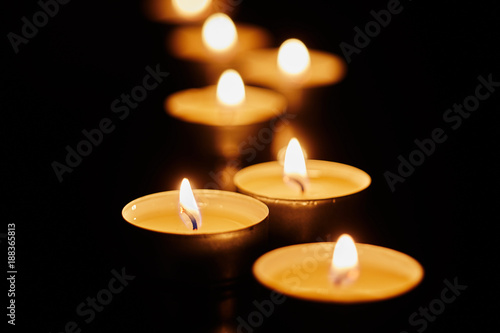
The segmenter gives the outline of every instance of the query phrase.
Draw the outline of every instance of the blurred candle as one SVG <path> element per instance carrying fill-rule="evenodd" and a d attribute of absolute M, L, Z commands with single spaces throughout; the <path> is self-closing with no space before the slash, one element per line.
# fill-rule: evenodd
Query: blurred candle
<path fill-rule="evenodd" d="M 210 15 L 214 11 L 213 6 L 213 0 L 144 0 L 144 10 L 147 17 L 151 20 L 165 23 L 178 24 L 184 24 L 200 22 Z"/>
<path fill-rule="evenodd" d="M 217 13 L 208 18 L 203 25 L 202 30 L 202 37 L 203 45 L 209 50 L 217 54 L 228 54 L 235 46 L 237 44 L 238 38 L 236 27 L 233 21 L 226 15 L 221 13 Z"/>
<path fill-rule="evenodd" d="M 193 135 L 197 135 L 204 151 L 223 157 L 239 157 L 239 145 L 261 128 L 270 120 L 281 115 L 286 110 L 286 99 L 280 94 L 268 89 L 246 86 L 237 72 L 233 70 L 226 70 L 221 76 L 217 85 L 208 86 L 203 88 L 185 90 L 173 94 L 166 99 L 165 104 L 166 112 L 173 117 L 193 126 Z"/>
<path fill-rule="evenodd" d="M 169 35 L 167 45 L 168 50 L 173 56 L 198 64 L 205 73 L 207 82 L 213 83 L 223 70 L 229 67 L 233 67 L 234 59 L 240 54 L 249 50 L 265 47 L 270 44 L 270 35 L 266 30 L 252 25 L 238 23 L 234 24 L 230 17 L 222 13 L 215 13 L 206 19 L 202 26 L 186 26 L 177 28 Z"/>
<path fill-rule="evenodd" d="M 241 71 L 246 81 L 273 88 L 305 88 L 330 85 L 340 81 L 345 76 L 346 68 L 344 61 L 339 57 L 333 54 L 317 50 L 309 50 L 303 42 L 294 38 L 284 41 L 278 49 L 259 49 L 246 52 L 241 59 Z"/>
<path fill-rule="evenodd" d="M 186 17 L 190 17 L 197 16 L 208 8 L 211 3 L 211 0 L 172 0 L 173 7 L 178 14 Z"/>
<path fill-rule="evenodd" d="M 312 98 L 305 98 L 304 93 L 312 94 L 310 89 L 332 85 L 342 80 L 346 73 L 346 64 L 341 58 L 333 54 L 322 51 L 308 49 L 302 41 L 294 38 L 284 41 L 278 49 L 257 49 L 246 52 L 240 56 L 237 67 L 246 81 L 256 85 L 272 88 L 284 94 L 288 99 L 292 113 L 298 113 L 301 108 L 310 109 L 309 102 Z"/>
<path fill-rule="evenodd" d="M 298 39 L 289 39 L 284 42 L 279 49 L 277 59 L 277 65 L 279 70 L 283 77 L 290 79 L 294 82 L 299 83 L 310 74 L 310 55 L 306 46 Z"/>

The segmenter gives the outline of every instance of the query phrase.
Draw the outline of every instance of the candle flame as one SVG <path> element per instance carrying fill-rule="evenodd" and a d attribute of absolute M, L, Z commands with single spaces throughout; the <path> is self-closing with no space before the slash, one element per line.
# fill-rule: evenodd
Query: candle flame
<path fill-rule="evenodd" d="M 330 268 L 329 277 L 332 282 L 337 285 L 346 285 L 355 282 L 358 278 L 360 273 L 359 268 L 358 253 L 354 241 L 351 236 L 347 234 L 342 234 L 339 238 L 335 246 L 333 254 L 332 263 Z"/>
<path fill-rule="evenodd" d="M 229 106 L 236 106 L 242 104 L 245 100 L 245 87 L 242 79 L 239 73 L 233 69 L 225 70 L 219 79 L 217 87 L 217 99 L 222 105 Z"/>
<path fill-rule="evenodd" d="M 203 44 L 209 49 L 216 52 L 223 52 L 228 50 L 236 44 L 237 40 L 237 32 L 236 27 L 232 20 L 225 14 L 219 12 L 208 17 L 203 26 L 202 30 Z"/>
<path fill-rule="evenodd" d="M 200 228 L 202 223 L 201 215 L 192 190 L 188 179 L 184 178 L 181 184 L 179 196 L 179 215 L 182 221 L 188 229 L 196 230 Z"/>
<path fill-rule="evenodd" d="M 297 39 L 292 39 L 287 40 L 283 42 L 279 49 L 277 61 L 279 70 L 286 75 L 299 76 L 303 74 L 307 71 L 310 66 L 310 57 L 309 52 L 307 48 L 304 43 Z"/>
<path fill-rule="evenodd" d="M 187 17 L 192 17 L 198 15 L 208 8 L 212 1 L 210 0 L 172 0 L 172 5 L 176 12 L 180 15 Z"/>
<path fill-rule="evenodd" d="M 292 138 L 289 143 L 286 150 L 284 162 L 284 181 L 288 184 L 296 187 L 298 185 L 303 193 L 305 191 L 308 183 L 308 178 L 304 155 L 301 147 L 299 142 L 296 138 Z"/>

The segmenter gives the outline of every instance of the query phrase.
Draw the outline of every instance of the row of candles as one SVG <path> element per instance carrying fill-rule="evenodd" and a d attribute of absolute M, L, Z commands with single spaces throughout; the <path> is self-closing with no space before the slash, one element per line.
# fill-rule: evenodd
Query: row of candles
<path fill-rule="evenodd" d="M 252 272 L 259 283 L 268 288 L 299 299 L 318 302 L 356 303 L 388 299 L 406 293 L 419 284 L 423 276 L 422 266 L 410 256 L 391 249 L 373 245 L 355 243 L 351 236 L 344 234 L 335 242 L 316 242 L 338 232 L 335 221 L 350 219 L 352 205 L 371 183 L 370 175 L 354 166 L 334 162 L 306 159 L 298 139 L 292 138 L 286 148 L 284 160 L 257 164 L 242 169 L 233 176 L 237 192 L 202 189 L 192 189 L 188 179 L 183 179 L 179 190 L 156 193 L 133 200 L 123 208 L 122 214 L 138 241 L 141 237 L 148 256 L 154 257 L 156 274 L 167 278 L 188 281 L 194 278 L 214 282 L 228 281 Z M 224 156 L 237 155 L 238 139 L 256 132 L 266 122 L 285 112 L 290 99 L 282 94 L 290 89 L 299 90 L 305 87 L 331 84 L 343 78 L 345 68 L 337 56 L 318 51 L 309 51 L 301 41 L 294 39 L 285 41 L 279 49 L 261 49 L 267 40 L 262 29 L 236 25 L 223 13 L 214 13 L 201 25 L 179 27 L 171 37 L 172 52 L 177 56 L 198 60 L 223 70 L 216 85 L 174 93 L 165 100 L 165 109 L 169 115 L 182 121 L 211 129 L 213 135 L 224 133 L 224 149 L 216 152 Z M 206 1 L 169 1 L 169 19 L 177 22 L 203 16 L 184 10 L 193 7 L 206 12 Z M 224 68 L 235 60 L 243 66 L 243 76 L 252 82 L 272 89 L 246 86 L 237 70 Z M 309 272 L 290 280 L 290 273 L 303 266 Z M 181 8 L 194 3 L 198 6 Z"/>

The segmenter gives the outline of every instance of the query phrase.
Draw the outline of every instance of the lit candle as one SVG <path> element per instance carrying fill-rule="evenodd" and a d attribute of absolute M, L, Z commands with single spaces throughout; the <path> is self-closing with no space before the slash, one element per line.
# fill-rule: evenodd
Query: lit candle
<path fill-rule="evenodd" d="M 277 161 L 252 165 L 237 172 L 234 178 L 234 184 L 239 192 L 250 195 L 267 204 L 270 210 L 270 240 L 274 246 L 311 242 L 321 239 L 325 240 L 330 235 L 337 232 L 340 224 L 355 220 L 359 208 L 360 194 L 371 184 L 371 178 L 366 172 L 349 165 L 333 162 L 317 160 L 310 160 L 304 161 L 303 153 L 296 139 L 291 139 L 285 158 L 284 167 Z"/>
<path fill-rule="evenodd" d="M 308 112 L 311 112 L 309 103 L 306 102 L 313 97 L 302 96 L 306 94 L 311 96 L 314 88 L 332 85 L 342 80 L 346 73 L 346 64 L 340 57 L 327 52 L 308 49 L 302 41 L 294 38 L 285 41 L 278 49 L 257 49 L 246 52 L 239 57 L 239 62 L 237 66 L 245 80 L 250 83 L 261 86 L 272 88 L 284 94 L 288 99 L 292 113 L 297 113 L 308 104 Z"/>
<path fill-rule="evenodd" d="M 305 88 L 329 85 L 333 84 L 341 80 L 345 76 L 346 66 L 343 60 L 339 57 L 333 54 L 317 50 L 309 50 L 303 42 L 297 39 L 294 38 L 286 40 L 278 49 L 257 49 L 246 52 L 241 59 L 241 70 L 242 74 L 248 82 L 274 88 Z"/>
<path fill-rule="evenodd" d="M 214 190 L 191 190 L 188 180 L 183 180 L 180 191 L 167 191 L 141 197 L 127 204 L 122 211 L 123 218 L 127 221 L 130 239 L 129 243 L 133 253 L 138 257 L 138 263 L 155 276 L 188 281 L 198 280 L 207 281 L 218 281 L 236 278 L 248 273 L 253 262 L 263 251 L 267 245 L 268 223 L 267 225 L 268 209 L 264 204 L 253 198 L 237 193 Z"/>
<path fill-rule="evenodd" d="M 294 245 L 276 249 L 261 256 L 255 263 L 253 267 L 253 272 L 258 281 L 266 287 L 292 297 L 299 299 L 316 302 L 357 303 L 380 301 L 399 296 L 411 290 L 419 284 L 423 277 L 423 268 L 415 259 L 403 253 L 387 248 L 366 244 L 355 244 L 351 237 L 347 235 L 342 235 L 338 242 L 330 243 L 323 242 Z"/>
<path fill-rule="evenodd" d="M 213 12 L 213 7 L 212 0 L 146 0 L 144 3 L 144 9 L 148 18 L 154 21 L 175 24 L 195 23 L 203 20 Z"/>
<path fill-rule="evenodd" d="M 208 81 L 211 83 L 219 76 L 223 69 L 233 66 L 233 61 L 237 55 L 250 50 L 265 47 L 270 44 L 270 37 L 268 32 L 262 28 L 246 24 L 234 24 L 230 17 L 222 13 L 215 13 L 206 19 L 202 26 L 186 26 L 175 29 L 170 35 L 168 39 L 168 50 L 175 57 L 197 63 L 205 70 Z"/>
<path fill-rule="evenodd" d="M 215 150 L 216 156 L 231 157 L 239 157 L 239 144 L 260 128 L 268 121 L 282 114 L 286 108 L 286 99 L 280 94 L 268 89 L 246 86 L 237 72 L 233 70 L 226 70 L 221 76 L 217 85 L 208 86 L 203 88 L 186 90 L 175 93 L 167 98 L 165 102 L 165 108 L 168 114 L 184 122 L 195 126 L 193 133 L 200 135 L 200 142 L 206 145 L 205 150 L 209 152 Z"/>

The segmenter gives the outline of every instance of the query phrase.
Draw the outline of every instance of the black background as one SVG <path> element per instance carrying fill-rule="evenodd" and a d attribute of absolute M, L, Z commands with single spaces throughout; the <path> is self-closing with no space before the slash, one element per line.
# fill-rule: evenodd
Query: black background
<path fill-rule="evenodd" d="M 107 286 L 112 270 L 128 266 L 127 245 L 122 236 L 121 208 L 132 199 L 157 191 L 174 189 L 185 175 L 198 184 L 207 184 L 214 166 L 209 157 L 192 148 L 195 143 L 163 110 L 163 100 L 172 92 L 191 87 L 199 79 L 188 76 L 189 67 L 165 52 L 165 34 L 171 27 L 147 20 L 138 1 L 73 1 L 60 7 L 59 13 L 15 54 L 6 36 L 10 32 L 20 34 L 23 16 L 30 18 L 40 7 L 33 1 L 15 5 L 3 4 L 2 83 L 1 93 L 3 234 L 8 223 L 16 223 L 17 282 L 16 287 L 16 326 L 43 332 L 62 332 L 67 321 L 76 321 L 83 332 L 179 331 L 179 325 L 185 325 L 185 331 L 206 331 L 201 323 L 210 315 L 203 313 L 202 297 L 178 303 L 185 315 L 159 308 L 155 298 L 170 298 L 169 294 L 156 293 L 147 279 L 128 268 L 126 272 L 137 277 L 88 325 L 75 312 L 76 306 Z M 407 316 L 440 296 L 445 278 L 469 286 L 425 331 L 430 332 L 483 331 L 494 326 L 498 293 L 497 261 L 498 185 L 498 90 L 455 130 L 442 120 L 444 111 L 474 93 L 480 75 L 500 82 L 498 21 L 500 6 L 493 1 L 443 4 L 403 0 L 403 10 L 358 54 L 353 54 L 346 78 L 340 84 L 323 89 L 320 118 L 313 119 L 305 130 L 311 143 L 315 143 L 313 158 L 336 161 L 356 166 L 372 175 L 371 202 L 365 209 L 369 218 L 355 240 L 393 248 L 415 257 L 425 267 L 426 276 L 413 299 L 396 313 L 388 313 L 384 326 L 373 326 L 373 332 L 415 332 Z M 309 47 L 340 54 L 340 42 L 353 44 L 354 26 L 362 27 L 372 19 L 369 11 L 387 8 L 387 1 L 289 1 L 271 2 L 245 0 L 231 13 L 235 21 L 258 24 L 272 31 L 276 46 L 289 37 L 300 37 Z M 415 148 L 414 140 L 428 138 L 437 126 L 444 129 L 449 138 L 392 193 L 382 174 L 397 171 L 399 154 L 407 157 Z M 66 145 L 73 147 L 84 138 L 81 131 L 96 128 L 102 118 L 110 118 L 116 127 L 60 184 L 50 165 L 54 161 L 64 162 Z M 157 66 L 171 74 L 123 121 L 110 108 L 111 102 L 143 81 L 146 66 Z M 252 309 L 252 295 L 236 314 L 245 317 Z M 6 268 L 6 243 L 4 238 L 1 247 Z M 279 323 L 266 325 L 262 327 L 279 331 Z M 151 314 L 164 316 L 162 322 L 151 319 Z"/>

